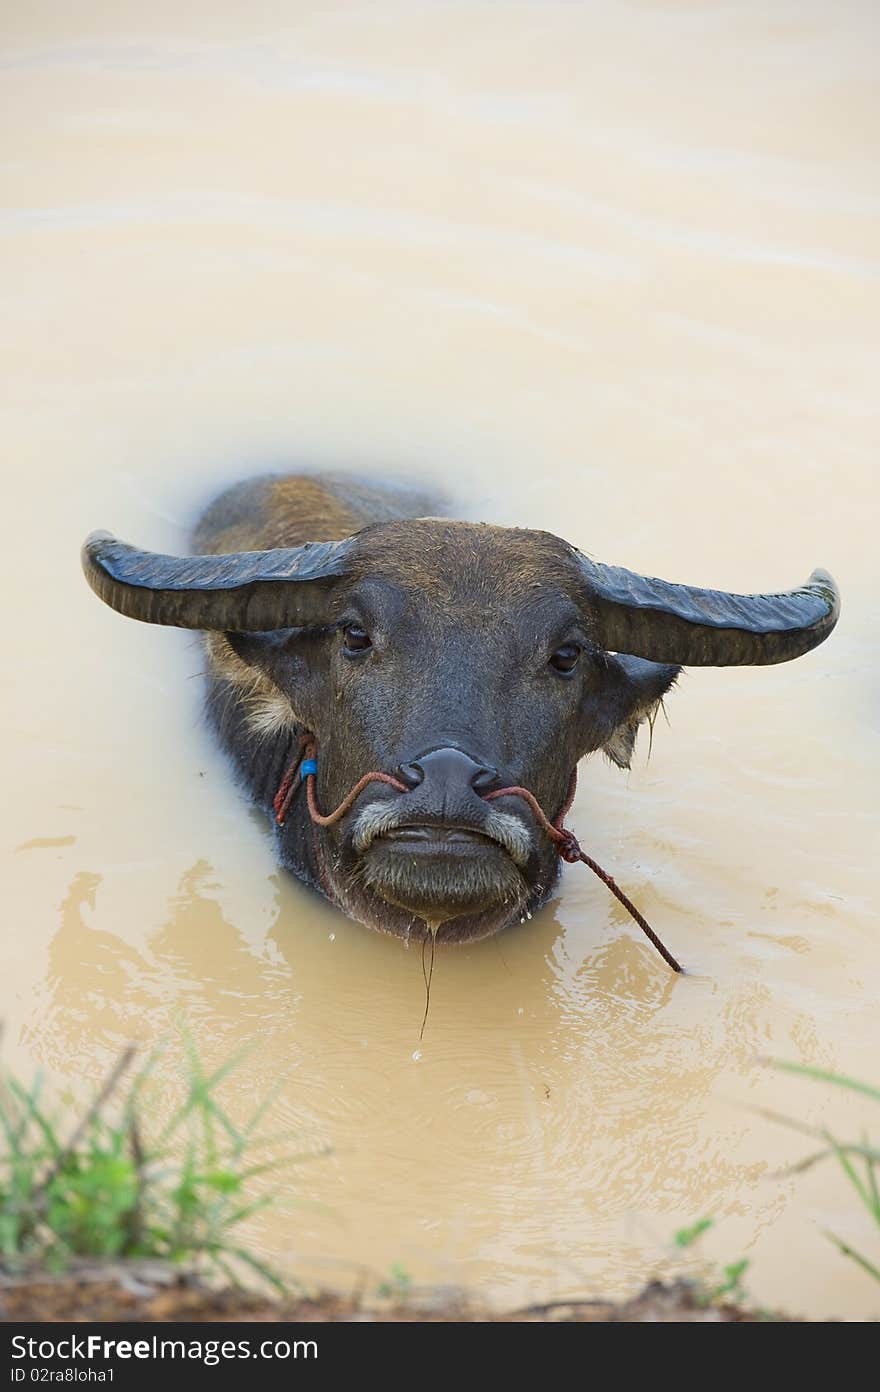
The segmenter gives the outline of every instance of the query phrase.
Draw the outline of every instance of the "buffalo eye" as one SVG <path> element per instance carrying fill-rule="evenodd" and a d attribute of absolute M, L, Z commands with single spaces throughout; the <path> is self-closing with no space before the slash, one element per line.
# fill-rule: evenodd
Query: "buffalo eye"
<path fill-rule="evenodd" d="M 568 675 L 572 673 L 577 665 L 581 654 L 581 648 L 574 644 L 565 644 L 556 649 L 550 657 L 550 664 L 559 674 Z"/>
<path fill-rule="evenodd" d="M 354 624 L 344 626 L 343 632 L 344 650 L 347 655 L 353 656 L 367 651 L 373 646 L 369 635 L 361 626 Z"/>

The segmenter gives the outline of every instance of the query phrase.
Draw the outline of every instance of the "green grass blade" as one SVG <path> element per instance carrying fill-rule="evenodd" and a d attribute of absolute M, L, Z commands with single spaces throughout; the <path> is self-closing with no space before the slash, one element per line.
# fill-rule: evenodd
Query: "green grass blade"
<path fill-rule="evenodd" d="M 832 1232 L 825 1230 L 826 1235 L 838 1248 L 842 1254 L 855 1262 L 879 1283 L 880 1281 L 880 1269 Z"/>
<path fill-rule="evenodd" d="M 23 1108 L 27 1119 L 32 1120 L 42 1134 L 53 1157 L 59 1155 L 62 1149 L 62 1144 L 51 1122 L 37 1104 L 41 1088 L 41 1080 L 38 1075 L 35 1085 L 30 1092 L 14 1078 L 7 1079 L 8 1089 Z"/>
<path fill-rule="evenodd" d="M 283 1296 L 287 1294 L 287 1287 L 281 1276 L 264 1263 L 244 1249 L 238 1247 L 228 1248 L 229 1252 L 273 1286 L 279 1294 Z"/>
<path fill-rule="evenodd" d="M 845 1150 L 830 1133 L 826 1133 L 826 1138 L 847 1177 L 858 1195 L 863 1205 L 869 1209 L 871 1205 L 870 1196 Z"/>
<path fill-rule="evenodd" d="M 880 1102 L 880 1089 L 853 1078 L 827 1070 L 788 1061 L 766 1058 L 761 1061 L 773 1068 L 827 1083 L 856 1092 Z"/>
<path fill-rule="evenodd" d="M 862 1143 L 862 1149 L 865 1161 L 866 1183 L 871 1201 L 870 1206 L 875 1220 L 880 1226 L 880 1187 L 878 1187 L 877 1168 L 880 1163 L 880 1152 L 873 1151 L 868 1144 L 867 1135 L 863 1132 Z"/>
<path fill-rule="evenodd" d="M 831 1146 L 812 1153 L 801 1160 L 774 1172 L 776 1177 L 789 1177 L 806 1172 L 822 1161 L 838 1154 Z M 880 1164 L 880 1151 L 873 1149 L 870 1145 L 840 1143 L 839 1149 L 842 1153 L 856 1156 L 864 1161 L 867 1169 L 869 1182 L 877 1186 L 873 1167 Z"/>

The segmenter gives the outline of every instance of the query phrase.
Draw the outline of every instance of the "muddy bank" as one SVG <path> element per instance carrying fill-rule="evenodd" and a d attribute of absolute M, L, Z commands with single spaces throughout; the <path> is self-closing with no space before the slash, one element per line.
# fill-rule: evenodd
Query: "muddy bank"
<path fill-rule="evenodd" d="M 621 1303 L 589 1299 L 555 1301 L 504 1312 L 488 1310 L 474 1294 L 446 1289 L 416 1291 L 406 1300 L 381 1302 L 358 1293 L 319 1292 L 277 1300 L 236 1288 L 212 1289 L 197 1279 L 174 1272 L 157 1263 L 117 1263 L 82 1267 L 61 1275 L 34 1274 L 24 1277 L 0 1279 L 0 1320 L 5 1322 L 66 1321 L 209 1322 L 213 1321 L 308 1322 L 382 1321 L 413 1322 L 758 1322 L 770 1319 L 789 1321 L 787 1315 L 742 1309 L 729 1304 L 705 1305 L 696 1286 L 686 1282 L 650 1282 L 634 1299 Z"/>

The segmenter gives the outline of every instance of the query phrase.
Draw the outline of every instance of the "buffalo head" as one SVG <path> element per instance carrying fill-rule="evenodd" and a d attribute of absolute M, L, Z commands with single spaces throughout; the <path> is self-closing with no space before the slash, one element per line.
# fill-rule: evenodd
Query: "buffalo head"
<path fill-rule="evenodd" d="M 232 736 L 256 760 L 261 743 L 272 750 L 262 798 L 267 805 L 303 729 L 315 733 L 318 752 L 317 798 L 324 812 L 336 807 L 367 770 L 391 773 L 408 791 L 371 782 L 338 824 L 313 829 L 300 794 L 280 835 L 282 859 L 357 919 L 404 937 L 439 929 L 442 940 L 465 941 L 484 936 L 523 916 L 546 898 L 559 868 L 555 849 L 521 798 L 486 799 L 487 792 L 514 784 L 528 787 L 551 818 L 560 811 L 577 761 L 597 749 L 627 768 L 639 725 L 652 714 L 682 667 L 777 663 L 799 656 L 823 640 L 837 620 L 838 599 L 831 577 L 817 570 L 801 589 L 777 595 L 737 595 L 673 584 L 597 563 L 551 534 L 441 520 L 413 519 L 371 524 L 348 539 L 279 549 L 177 558 L 142 552 L 103 534 L 94 534 L 84 546 L 85 575 L 102 600 L 130 618 L 207 631 L 213 676 L 238 724 Z"/>

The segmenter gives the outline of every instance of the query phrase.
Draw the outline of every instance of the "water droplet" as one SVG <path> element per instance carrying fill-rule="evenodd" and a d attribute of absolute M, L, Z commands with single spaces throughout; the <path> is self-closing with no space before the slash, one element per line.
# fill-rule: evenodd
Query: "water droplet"
<path fill-rule="evenodd" d="M 335 932 L 330 932 L 328 935 L 329 941 L 333 942 L 336 938 L 336 936 Z"/>
<path fill-rule="evenodd" d="M 419 1048 L 413 1051 L 412 1056 L 412 1061 L 419 1061 L 422 1057 L 422 1052 Z"/>
<path fill-rule="evenodd" d="M 519 1016 L 523 1016 L 524 1014 L 524 1008 L 520 1006 L 520 1007 L 517 1008 L 517 1015 Z"/>

